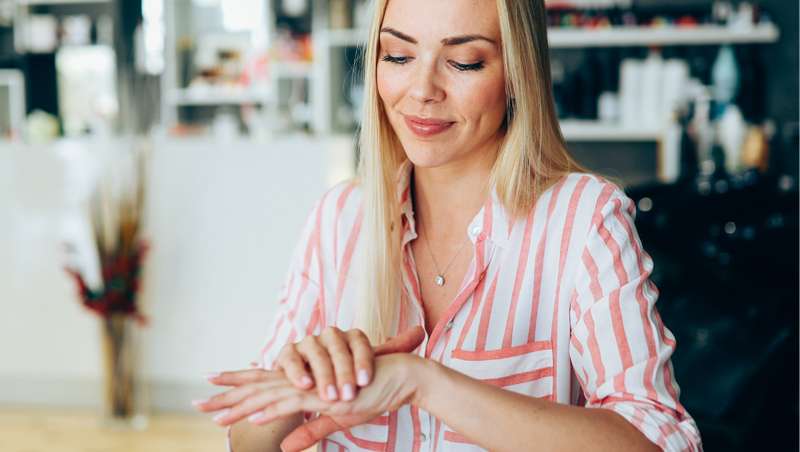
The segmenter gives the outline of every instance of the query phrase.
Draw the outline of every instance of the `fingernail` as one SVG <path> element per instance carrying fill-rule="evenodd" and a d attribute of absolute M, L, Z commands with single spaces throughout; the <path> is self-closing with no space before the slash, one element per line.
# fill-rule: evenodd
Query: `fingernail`
<path fill-rule="evenodd" d="M 214 422 L 218 422 L 230 413 L 230 409 L 225 409 L 214 416 L 212 419 Z"/>
<path fill-rule="evenodd" d="M 367 371 L 363 369 L 362 369 L 357 372 L 357 381 L 358 385 L 363 386 L 367 385 L 369 381 L 369 377 Z"/>
<path fill-rule="evenodd" d="M 331 384 L 327 388 L 327 396 L 329 400 L 336 400 L 338 396 L 337 397 L 337 392 L 335 386 Z"/>
<path fill-rule="evenodd" d="M 248 417 L 249 422 L 257 422 L 263 420 L 265 417 L 263 410 L 262 412 L 258 412 L 253 414 Z"/>
<path fill-rule="evenodd" d="M 205 379 L 212 379 L 220 376 L 222 374 L 219 372 L 209 372 L 211 373 L 206 373 L 205 377 L 207 378 Z"/>
<path fill-rule="evenodd" d="M 312 382 L 311 378 L 307 376 L 303 376 L 300 380 L 300 382 L 303 387 L 307 387 L 311 385 L 312 383 Z"/>
<path fill-rule="evenodd" d="M 208 399 L 196 399 L 191 401 L 192 405 L 196 407 L 202 404 L 204 404 L 208 402 Z"/>
<path fill-rule="evenodd" d="M 342 389 L 343 399 L 347 401 L 352 400 L 354 397 L 354 390 L 352 385 L 348 383 L 344 385 Z"/>

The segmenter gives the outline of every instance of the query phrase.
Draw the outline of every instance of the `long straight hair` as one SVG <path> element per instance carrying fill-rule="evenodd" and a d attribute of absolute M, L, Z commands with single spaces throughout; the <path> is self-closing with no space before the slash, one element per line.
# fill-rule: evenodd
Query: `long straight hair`
<path fill-rule="evenodd" d="M 497 0 L 505 72 L 507 108 L 503 126 L 505 131 L 490 177 L 490 183 L 504 207 L 515 218 L 525 216 L 534 205 L 539 196 L 566 174 L 573 171 L 588 172 L 569 155 L 558 123 L 552 92 L 544 0 Z M 400 166 L 408 159 L 386 115 L 377 88 L 377 61 L 379 54 L 379 34 L 388 0 L 376 0 L 364 55 L 364 108 L 359 140 L 360 156 L 358 176 L 363 195 L 362 258 L 367 275 L 361 288 L 359 308 L 356 313 L 355 326 L 363 330 L 374 344 L 381 343 L 398 332 L 398 307 L 402 299 L 401 217 L 397 178 Z"/>

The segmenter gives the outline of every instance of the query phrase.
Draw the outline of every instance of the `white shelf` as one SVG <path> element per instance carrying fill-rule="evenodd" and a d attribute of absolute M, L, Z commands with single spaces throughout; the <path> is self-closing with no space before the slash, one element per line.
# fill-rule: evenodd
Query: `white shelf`
<path fill-rule="evenodd" d="M 320 41 L 322 43 L 327 46 L 334 47 L 351 47 L 361 46 L 366 42 L 367 36 L 367 31 L 359 29 L 336 29 L 334 30 L 326 30 L 314 33 Z"/>
<path fill-rule="evenodd" d="M 621 27 L 602 29 L 568 29 L 552 28 L 547 32 L 550 48 L 610 47 L 619 46 L 641 46 L 658 45 L 662 46 L 677 45 L 713 45 L 722 44 L 769 43 L 776 42 L 779 36 L 779 30 L 772 24 L 763 24 L 754 27 L 750 30 L 738 30 L 720 26 L 710 26 L 706 25 L 689 28 L 665 27 Z"/>
<path fill-rule="evenodd" d="M 263 90 L 259 90 L 240 88 L 209 87 L 205 88 L 197 88 L 175 89 L 169 92 L 168 98 L 168 102 L 175 106 L 204 106 L 227 105 L 258 104 L 267 104 L 270 100 L 269 93 Z"/>
<path fill-rule="evenodd" d="M 605 123 L 599 121 L 583 120 L 559 120 L 560 126 L 565 139 L 572 142 L 581 141 L 631 142 L 642 142 L 657 141 L 661 139 L 663 135 L 663 131 L 659 129 L 626 128 L 619 124 Z"/>
<path fill-rule="evenodd" d="M 313 66 L 313 62 L 297 61 L 275 61 L 271 63 L 270 70 L 273 76 L 280 78 L 307 78 L 311 77 Z"/>
<path fill-rule="evenodd" d="M 681 45 L 712 45 L 723 44 L 772 43 L 778 41 L 780 31 L 772 24 L 760 24 L 749 30 L 737 30 L 722 26 L 705 25 L 694 27 L 620 27 L 601 29 L 572 29 L 550 28 L 547 33 L 550 48 L 615 47 L 620 46 L 641 46 L 658 45 L 662 46 Z M 360 46 L 366 41 L 366 30 L 348 29 L 350 30 L 328 30 L 316 33 L 323 44 L 330 46 Z"/>

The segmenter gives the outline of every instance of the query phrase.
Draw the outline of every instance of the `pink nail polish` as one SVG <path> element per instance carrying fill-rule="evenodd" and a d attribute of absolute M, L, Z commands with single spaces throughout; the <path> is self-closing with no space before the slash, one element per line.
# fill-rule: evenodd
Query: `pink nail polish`
<path fill-rule="evenodd" d="M 213 379 L 220 376 L 222 374 L 219 372 L 209 372 L 211 373 L 206 373 L 205 377 L 207 378 L 205 379 Z"/>
<path fill-rule="evenodd" d="M 309 387 L 312 383 L 312 382 L 311 378 L 307 376 L 303 376 L 300 381 L 301 385 L 304 387 Z"/>
<path fill-rule="evenodd" d="M 357 372 L 357 381 L 358 385 L 363 386 L 367 385 L 369 381 L 369 377 L 367 371 L 363 369 L 362 369 Z"/>
<path fill-rule="evenodd" d="M 343 396 L 343 400 L 348 401 L 353 399 L 354 397 L 354 390 L 352 385 L 348 383 L 343 386 L 342 391 Z"/>
<path fill-rule="evenodd" d="M 212 419 L 214 422 L 218 422 L 230 413 L 230 409 L 225 409 L 214 416 Z"/>
<path fill-rule="evenodd" d="M 258 422 L 264 419 L 266 415 L 262 412 L 256 412 L 248 417 L 249 422 Z"/>
<path fill-rule="evenodd" d="M 196 400 L 192 400 L 191 402 L 193 406 L 197 407 L 208 402 L 208 399 L 194 399 Z"/>
<path fill-rule="evenodd" d="M 338 396 L 335 386 L 331 384 L 327 388 L 327 396 L 329 400 L 336 400 Z"/>

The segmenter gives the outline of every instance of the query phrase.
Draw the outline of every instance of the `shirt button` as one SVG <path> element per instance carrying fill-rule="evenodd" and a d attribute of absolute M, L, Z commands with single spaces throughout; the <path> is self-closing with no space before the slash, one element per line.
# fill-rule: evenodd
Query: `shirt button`
<path fill-rule="evenodd" d="M 426 435 L 424 433 L 420 433 L 420 437 L 422 442 L 426 441 L 427 439 Z"/>
<path fill-rule="evenodd" d="M 445 330 L 448 331 L 453 327 L 453 320 L 449 320 L 451 321 L 448 321 L 445 327 Z"/>
<path fill-rule="evenodd" d="M 470 231 L 472 236 L 477 236 L 481 231 L 481 227 L 479 226 L 473 226 Z"/>

